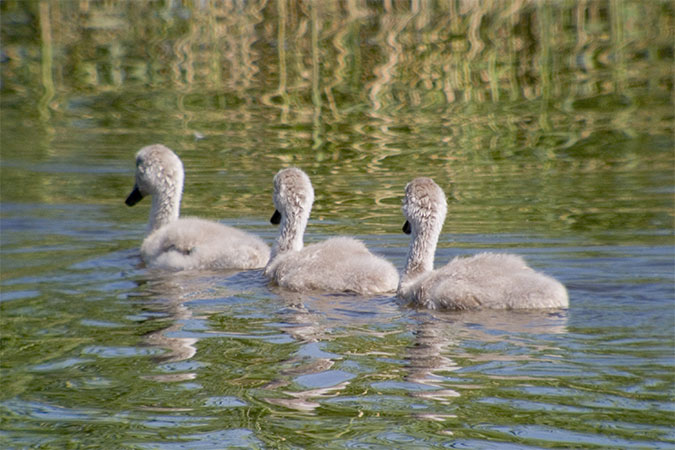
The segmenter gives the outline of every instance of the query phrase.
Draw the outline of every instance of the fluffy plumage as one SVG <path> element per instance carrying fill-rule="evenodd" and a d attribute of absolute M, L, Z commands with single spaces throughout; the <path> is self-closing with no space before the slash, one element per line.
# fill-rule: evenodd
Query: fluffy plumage
<path fill-rule="evenodd" d="M 157 144 L 142 148 L 136 155 L 136 183 L 133 190 L 125 202 L 128 206 L 133 206 L 145 196 L 152 196 L 148 235 L 141 246 L 141 255 L 145 263 L 150 267 L 174 270 L 219 269 L 250 269 L 263 267 L 269 261 L 270 248 L 257 236 L 219 223 L 197 218 L 179 218 L 184 176 L 183 166 L 178 156 L 165 146 Z"/>
<path fill-rule="evenodd" d="M 399 297 L 430 309 L 442 309 L 461 310 L 491 308 L 497 309 L 550 308 L 563 308 L 568 306 L 568 296 L 565 287 L 555 279 L 535 271 L 526 264 L 522 257 L 510 254 L 483 253 L 467 258 L 455 258 L 442 268 L 433 271 L 434 254 L 447 210 L 445 195 L 438 185 L 430 178 L 417 178 L 406 185 L 403 211 L 406 221 L 403 230 L 412 234 L 405 267 L 397 293 Z"/>
<path fill-rule="evenodd" d="M 349 292 L 368 295 L 395 291 L 398 283 L 398 275 L 394 266 L 384 259 L 374 256 L 362 242 L 349 237 L 335 237 L 322 242 L 303 247 L 303 237 L 314 198 L 314 192 L 308 176 L 298 168 L 290 168 L 279 171 L 274 178 L 274 202 L 276 210 L 271 222 L 280 225 L 279 234 L 272 252 L 272 257 L 265 270 L 265 275 L 281 287 L 299 292 L 314 291 L 337 292 Z"/>

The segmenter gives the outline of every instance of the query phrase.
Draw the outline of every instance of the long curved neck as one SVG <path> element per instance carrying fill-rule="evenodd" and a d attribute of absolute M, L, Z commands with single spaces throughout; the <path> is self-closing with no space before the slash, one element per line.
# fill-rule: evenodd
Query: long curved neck
<path fill-rule="evenodd" d="M 401 279 L 401 285 L 411 281 L 418 276 L 422 274 L 433 270 L 434 258 L 436 248 L 441 229 L 440 224 L 430 223 L 418 230 L 417 227 L 413 227 L 411 240 L 406 259 L 406 263 L 404 269 Z"/>
<path fill-rule="evenodd" d="M 303 211 L 298 214 L 295 214 L 290 217 L 282 213 L 282 217 L 279 232 L 275 245 L 272 250 L 270 261 L 279 254 L 291 251 L 300 251 L 303 247 L 303 239 L 309 215 L 309 211 Z"/>
<path fill-rule="evenodd" d="M 180 211 L 180 206 L 182 194 L 182 185 L 176 184 L 165 191 L 152 195 L 152 205 L 150 213 L 149 228 L 148 235 L 161 227 L 178 219 Z"/>

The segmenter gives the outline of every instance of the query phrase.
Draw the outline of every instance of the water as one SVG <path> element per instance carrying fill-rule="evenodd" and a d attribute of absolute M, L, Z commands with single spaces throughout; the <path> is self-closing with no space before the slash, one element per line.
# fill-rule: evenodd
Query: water
<path fill-rule="evenodd" d="M 485 449 L 556 448 L 675 448 L 673 388 L 674 340 L 673 168 L 672 5 L 668 2 L 537 2 L 477 4 L 468 2 L 389 4 L 280 1 L 183 5 L 130 2 L 2 2 L 2 54 L 0 202 L 0 298 L 1 344 L 0 442 L 4 448 L 450 448 Z M 128 208 L 122 203 L 133 185 L 134 151 L 155 141 L 173 147 L 186 165 L 186 184 L 182 214 L 202 216 L 251 231 L 273 242 L 271 178 L 279 168 L 297 164 L 311 175 L 317 196 L 305 242 L 314 242 L 336 234 L 353 235 L 401 268 L 408 243 L 400 210 L 403 186 L 416 175 L 432 176 L 449 194 L 449 213 L 436 257 L 437 266 L 456 256 L 487 250 L 516 252 L 569 287 L 570 308 L 564 311 L 478 312 L 457 313 L 417 310 L 390 296 L 298 295 L 270 288 L 259 271 L 167 274 L 143 268 L 138 257 L 150 202 Z"/>

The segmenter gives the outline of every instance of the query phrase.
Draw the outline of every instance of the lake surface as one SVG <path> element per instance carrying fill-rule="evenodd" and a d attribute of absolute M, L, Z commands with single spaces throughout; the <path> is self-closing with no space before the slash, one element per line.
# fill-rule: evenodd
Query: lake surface
<path fill-rule="evenodd" d="M 240 2 L 1 2 L 0 159 L 0 445 L 4 448 L 420 448 L 513 449 L 530 448 L 675 448 L 675 307 L 673 225 L 675 178 L 673 99 L 673 4 L 667 1 L 513 2 L 293 2 L 283 0 Z M 535 268 L 562 280 L 571 294 L 569 310 L 450 312 L 416 310 L 393 296 L 301 295 L 269 287 L 261 271 L 170 273 L 145 269 L 139 260 L 150 201 L 128 208 L 123 202 L 133 185 L 134 153 L 156 141 L 174 149 L 187 168 L 182 213 L 217 220 L 274 240 L 271 177 L 282 167 L 299 166 L 310 175 L 317 195 L 305 243 L 336 235 L 353 235 L 401 269 L 408 245 L 400 209 L 404 185 L 416 176 L 432 176 L 448 194 L 449 212 L 436 256 L 437 267 L 454 257 L 489 250 L 519 253 Z"/>

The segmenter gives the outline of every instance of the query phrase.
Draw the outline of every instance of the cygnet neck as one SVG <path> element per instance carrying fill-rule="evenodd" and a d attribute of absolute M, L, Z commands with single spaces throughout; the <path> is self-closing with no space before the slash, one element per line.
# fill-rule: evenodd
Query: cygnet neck
<path fill-rule="evenodd" d="M 441 226 L 435 223 L 425 223 L 421 225 L 413 225 L 411 232 L 411 240 L 406 259 L 404 270 L 401 278 L 400 285 L 403 286 L 407 283 L 411 282 L 417 277 L 422 274 L 433 270 L 435 252 L 441 229 Z"/>
<path fill-rule="evenodd" d="M 149 228 L 149 234 L 170 223 L 174 222 L 179 218 L 182 193 L 182 183 L 176 183 L 175 185 L 166 187 L 165 190 L 160 191 L 152 195 L 152 205 L 150 213 Z"/>
<path fill-rule="evenodd" d="M 303 239 L 309 215 L 309 211 L 301 211 L 290 216 L 283 212 L 281 220 L 279 234 L 277 238 L 276 243 L 272 250 L 272 254 L 270 260 L 279 254 L 294 251 L 300 251 L 303 247 Z"/>

